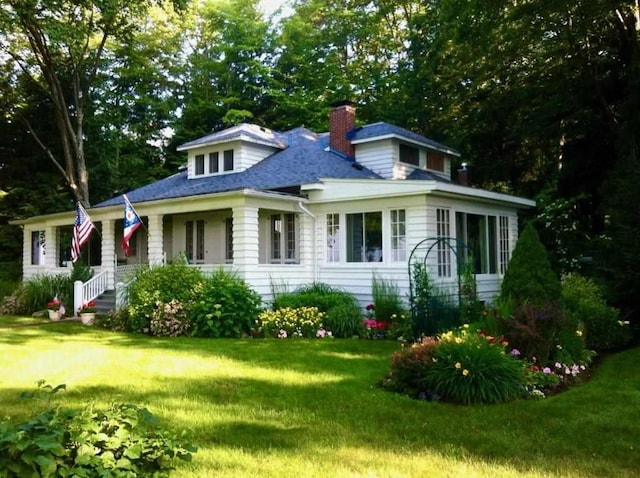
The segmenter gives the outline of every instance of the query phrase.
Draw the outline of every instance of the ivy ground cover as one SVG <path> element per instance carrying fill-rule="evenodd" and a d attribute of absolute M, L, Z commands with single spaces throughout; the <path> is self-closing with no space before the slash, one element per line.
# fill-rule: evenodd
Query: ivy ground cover
<path fill-rule="evenodd" d="M 418 401 L 380 389 L 376 385 L 388 372 L 391 355 L 400 345 L 389 341 L 307 339 L 293 340 L 263 339 L 227 340 L 176 338 L 153 338 L 109 332 L 70 322 L 52 325 L 0 329 L 0 399 L 3 415 L 19 421 L 30 415 L 39 404 L 19 399 L 20 392 L 32 390 L 40 378 L 52 384 L 66 383 L 68 390 L 55 397 L 60 406 L 79 408 L 91 401 L 102 407 L 118 400 L 148 407 L 168 428 L 189 430 L 191 441 L 199 447 L 191 464 L 180 463 L 172 476 L 351 477 L 467 476 L 544 477 L 634 476 L 640 466 L 640 374 L 635 364 L 640 363 L 640 348 L 607 357 L 594 371 L 592 380 L 544 400 L 522 400 L 500 405 L 464 407 L 442 403 Z"/>

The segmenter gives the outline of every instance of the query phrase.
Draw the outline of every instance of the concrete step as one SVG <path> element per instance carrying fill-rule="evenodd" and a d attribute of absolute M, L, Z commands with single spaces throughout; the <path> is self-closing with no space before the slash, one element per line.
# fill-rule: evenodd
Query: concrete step
<path fill-rule="evenodd" d="M 108 290 L 94 300 L 96 304 L 96 314 L 104 315 L 116 309 L 116 295 L 114 290 Z"/>

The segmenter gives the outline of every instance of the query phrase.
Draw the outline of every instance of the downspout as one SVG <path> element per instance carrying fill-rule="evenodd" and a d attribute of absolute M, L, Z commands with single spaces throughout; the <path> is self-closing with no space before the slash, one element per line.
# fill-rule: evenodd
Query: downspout
<path fill-rule="evenodd" d="M 318 282 L 318 275 L 317 252 L 317 241 L 316 237 L 317 231 L 317 220 L 316 216 L 312 213 L 300 202 L 298 202 L 298 206 L 302 212 L 312 218 L 313 222 L 312 252 L 313 256 L 312 262 L 313 272 L 313 279 L 314 283 Z"/>

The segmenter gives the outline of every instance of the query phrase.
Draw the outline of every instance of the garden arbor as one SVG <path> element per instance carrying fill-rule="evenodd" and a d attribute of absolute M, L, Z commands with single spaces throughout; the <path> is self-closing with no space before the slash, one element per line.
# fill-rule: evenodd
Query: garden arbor
<path fill-rule="evenodd" d="M 479 302 L 477 296 L 474 260 L 471 248 L 461 240 L 451 237 L 431 237 L 418 242 L 411 252 L 408 261 L 410 301 L 412 320 L 416 334 L 432 335 L 443 330 L 448 330 L 462 323 Z"/>

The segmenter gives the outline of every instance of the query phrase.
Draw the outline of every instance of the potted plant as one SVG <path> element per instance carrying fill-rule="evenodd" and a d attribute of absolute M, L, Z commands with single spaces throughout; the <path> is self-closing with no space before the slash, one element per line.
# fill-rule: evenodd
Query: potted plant
<path fill-rule="evenodd" d="M 58 321 L 64 316 L 65 312 L 64 305 L 56 295 L 50 302 L 47 302 L 46 307 L 47 308 L 50 320 L 54 321 Z"/>
<path fill-rule="evenodd" d="M 82 323 L 86 325 L 92 325 L 94 321 L 95 317 L 96 309 L 96 303 L 93 301 L 89 301 L 84 304 L 79 308 L 78 312 L 81 318 Z"/>

